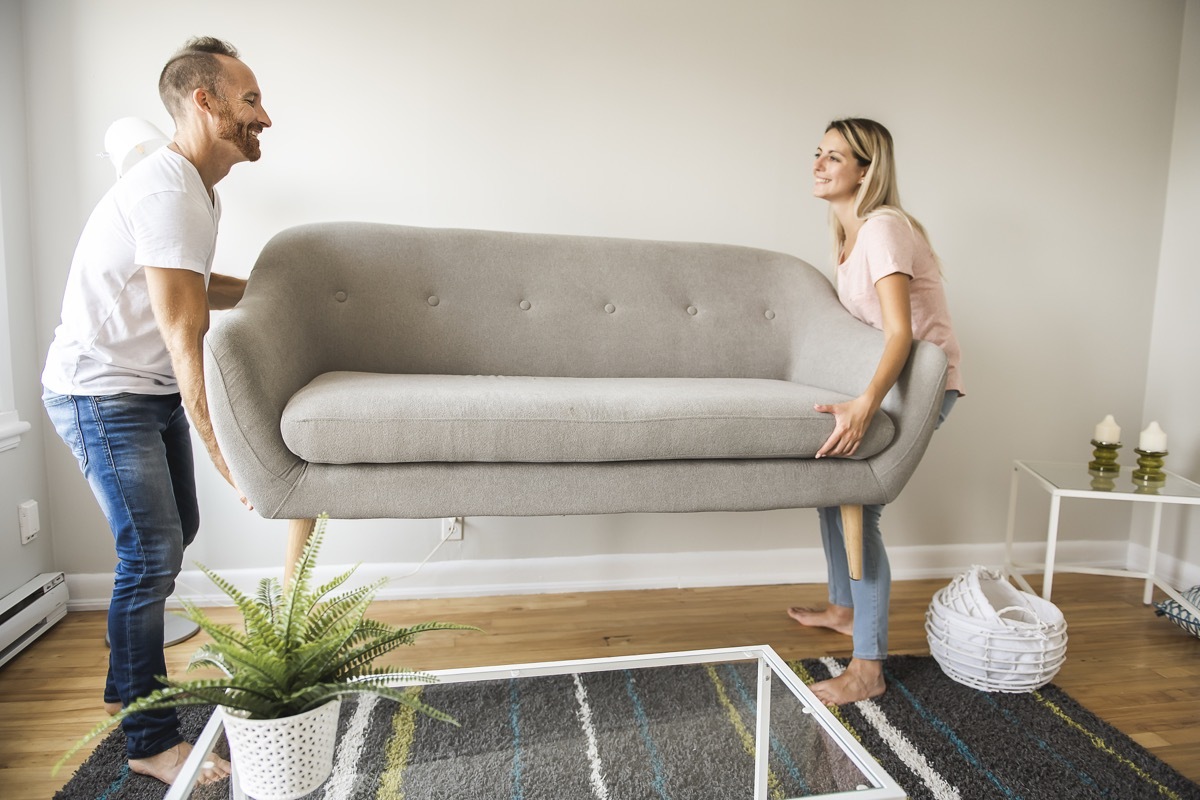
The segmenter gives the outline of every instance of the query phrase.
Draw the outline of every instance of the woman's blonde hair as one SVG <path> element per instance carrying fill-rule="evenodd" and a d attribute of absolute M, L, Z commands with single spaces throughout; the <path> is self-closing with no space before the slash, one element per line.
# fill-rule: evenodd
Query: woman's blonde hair
<path fill-rule="evenodd" d="M 855 214 L 861 220 L 884 213 L 902 217 L 928 244 L 929 238 L 923 226 L 901 207 L 895 167 L 893 138 L 887 128 L 878 122 L 863 118 L 848 118 L 831 121 L 825 131 L 836 130 L 845 139 L 858 165 L 868 169 L 855 198 Z M 838 263 L 846 238 L 846 232 L 837 217 L 831 212 L 831 224 L 834 242 L 834 262 Z"/>

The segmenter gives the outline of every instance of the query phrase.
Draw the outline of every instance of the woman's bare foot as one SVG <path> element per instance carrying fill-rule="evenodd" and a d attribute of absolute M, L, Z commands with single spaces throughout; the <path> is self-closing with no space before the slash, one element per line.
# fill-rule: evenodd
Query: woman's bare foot
<path fill-rule="evenodd" d="M 129 759 L 129 766 L 132 772 L 153 777 L 169 785 L 177 779 L 182 768 L 193 748 L 191 744 L 183 742 L 159 754 L 143 759 Z M 230 763 L 212 753 L 206 761 L 210 766 L 204 766 L 197 783 L 202 785 L 222 779 L 231 773 Z"/>
<path fill-rule="evenodd" d="M 845 607 L 832 604 L 823 609 L 816 609 L 804 607 L 790 607 L 787 612 L 790 617 L 806 627 L 824 627 L 846 635 L 853 635 L 853 608 Z"/>
<path fill-rule="evenodd" d="M 826 706 L 832 707 L 881 696 L 887 688 L 883 676 L 883 661 L 852 659 L 846 669 L 839 675 L 828 680 L 812 684 L 809 688 Z"/>

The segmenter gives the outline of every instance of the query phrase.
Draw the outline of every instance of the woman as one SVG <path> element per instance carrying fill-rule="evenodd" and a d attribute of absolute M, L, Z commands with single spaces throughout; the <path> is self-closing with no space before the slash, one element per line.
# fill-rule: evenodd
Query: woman
<path fill-rule="evenodd" d="M 905 365 L 914 338 L 934 342 L 943 348 L 949 360 L 949 373 L 939 426 L 963 391 L 959 373 L 960 352 L 947 308 L 938 262 L 922 226 L 901 208 L 895 174 L 892 137 L 884 126 L 864 118 L 832 121 L 818 147 L 814 165 L 814 195 L 829 202 L 839 299 L 854 316 L 884 332 L 885 347 L 874 375 L 860 397 L 843 403 L 815 406 L 817 411 L 833 415 L 836 427 L 816 457 L 852 456 L 856 451 L 868 425 Z M 828 566 L 830 603 L 825 609 L 791 608 L 787 613 L 802 625 L 825 627 L 854 637 L 853 658 L 844 673 L 810 687 L 826 705 L 838 705 L 878 696 L 884 692 L 883 661 L 886 655 L 890 571 L 879 528 L 881 505 L 863 507 L 864 557 L 862 581 L 849 580 L 838 507 L 819 509 L 823 544 Z"/>

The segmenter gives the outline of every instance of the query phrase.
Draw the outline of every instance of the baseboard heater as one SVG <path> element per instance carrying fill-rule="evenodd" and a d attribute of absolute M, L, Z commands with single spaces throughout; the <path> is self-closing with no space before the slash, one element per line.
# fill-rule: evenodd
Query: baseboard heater
<path fill-rule="evenodd" d="M 0 600 L 0 666 L 5 664 L 67 613 L 68 590 L 63 572 L 41 574 Z"/>

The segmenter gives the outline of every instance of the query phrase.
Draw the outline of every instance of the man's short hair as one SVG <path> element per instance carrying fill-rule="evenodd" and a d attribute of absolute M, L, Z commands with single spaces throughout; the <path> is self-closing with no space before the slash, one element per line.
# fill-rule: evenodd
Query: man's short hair
<path fill-rule="evenodd" d="M 239 57 L 237 49 L 228 42 L 212 37 L 196 37 L 187 41 L 184 46 L 171 57 L 163 68 L 159 82 L 160 97 L 172 117 L 178 121 L 184 113 L 192 93 L 196 88 L 202 88 L 220 96 L 224 72 L 224 68 L 217 56 Z"/>

